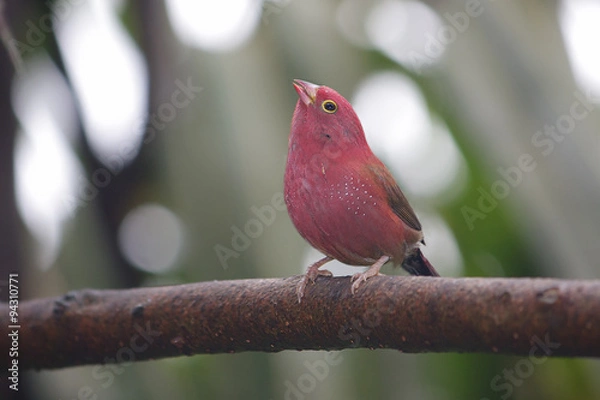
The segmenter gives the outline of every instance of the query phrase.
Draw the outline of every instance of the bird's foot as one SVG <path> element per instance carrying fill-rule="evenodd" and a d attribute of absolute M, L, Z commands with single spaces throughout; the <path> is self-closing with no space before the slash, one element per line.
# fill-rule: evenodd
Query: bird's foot
<path fill-rule="evenodd" d="M 319 270 L 320 267 L 334 258 L 327 256 L 312 264 L 309 268 L 306 273 L 298 285 L 297 290 L 298 302 L 301 303 L 301 301 L 304 296 L 306 287 L 309 281 L 313 284 L 319 275 L 332 277 L 330 276 L 334 275 L 328 270 Z"/>
<path fill-rule="evenodd" d="M 382 256 L 367 270 L 361 273 L 357 273 L 352 276 L 351 280 L 352 284 L 351 288 L 351 292 L 354 296 L 355 291 L 357 290 L 361 283 L 372 277 L 380 274 L 380 270 L 383 265 L 390 260 L 390 256 Z"/>

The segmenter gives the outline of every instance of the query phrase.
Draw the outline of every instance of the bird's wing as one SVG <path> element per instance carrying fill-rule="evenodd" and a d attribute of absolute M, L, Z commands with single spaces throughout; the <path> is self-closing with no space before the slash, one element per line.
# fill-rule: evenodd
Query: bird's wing
<path fill-rule="evenodd" d="M 382 164 L 373 164 L 368 166 L 369 171 L 373 174 L 374 180 L 378 184 L 384 189 L 386 194 L 388 203 L 396 215 L 407 225 L 413 229 L 421 231 L 422 227 L 418 219 L 406 198 L 396 183 L 393 177 L 387 168 Z"/>

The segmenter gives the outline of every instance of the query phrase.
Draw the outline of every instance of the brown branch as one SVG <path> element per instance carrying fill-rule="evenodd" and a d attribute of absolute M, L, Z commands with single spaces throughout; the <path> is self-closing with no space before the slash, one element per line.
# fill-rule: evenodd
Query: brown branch
<path fill-rule="evenodd" d="M 85 290 L 71 293 L 61 297 L 22 302 L 18 311 L 21 323 L 19 364 L 21 368 L 54 368 L 85 364 L 123 362 L 193 354 L 250 351 L 274 352 L 289 349 L 341 349 L 353 347 L 392 348 L 407 352 L 487 352 L 542 357 L 546 355 L 600 357 L 600 281 L 571 281 L 551 279 L 440 278 L 381 276 L 370 279 L 352 297 L 349 277 L 319 278 L 316 284 L 308 285 L 306 298 L 298 305 L 295 289 L 299 281 L 298 276 L 285 279 L 271 279 L 205 282 L 178 286 L 116 290 Z M 6 306 L 0 312 L 0 326 L 8 326 Z M 8 335 L 0 335 L 0 348 L 8 348 Z"/>

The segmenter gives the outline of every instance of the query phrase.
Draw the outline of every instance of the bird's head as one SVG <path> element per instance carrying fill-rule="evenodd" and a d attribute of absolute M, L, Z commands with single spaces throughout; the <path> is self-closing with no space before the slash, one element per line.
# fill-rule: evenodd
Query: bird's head
<path fill-rule="evenodd" d="M 353 152 L 370 151 L 366 143 L 363 129 L 358 117 L 349 102 L 337 92 L 329 87 L 316 85 L 306 81 L 295 79 L 293 85 L 299 96 L 292 121 L 290 145 L 302 146 L 316 151 L 327 146 L 333 146 L 343 151 Z"/>

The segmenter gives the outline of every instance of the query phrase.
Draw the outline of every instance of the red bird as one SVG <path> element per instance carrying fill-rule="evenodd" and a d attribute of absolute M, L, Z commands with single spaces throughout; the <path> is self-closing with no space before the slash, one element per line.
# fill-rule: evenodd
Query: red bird
<path fill-rule="evenodd" d="M 424 242 L 420 223 L 410 205 L 387 168 L 372 152 L 366 141 L 362 126 L 350 103 L 333 89 L 294 79 L 294 87 L 299 96 L 292 120 L 287 162 L 284 181 L 285 200 L 290 217 L 298 232 L 313 246 L 326 256 L 309 267 L 297 289 L 298 298 L 300 302 L 309 281 L 314 282 L 318 275 L 332 276 L 331 271 L 318 269 L 324 264 L 334 259 L 349 265 L 370 265 L 368 271 L 352 275 L 352 294 L 366 279 L 379 274 L 380 268 L 390 260 L 414 275 L 440 276 L 420 251 L 419 244 Z"/>

